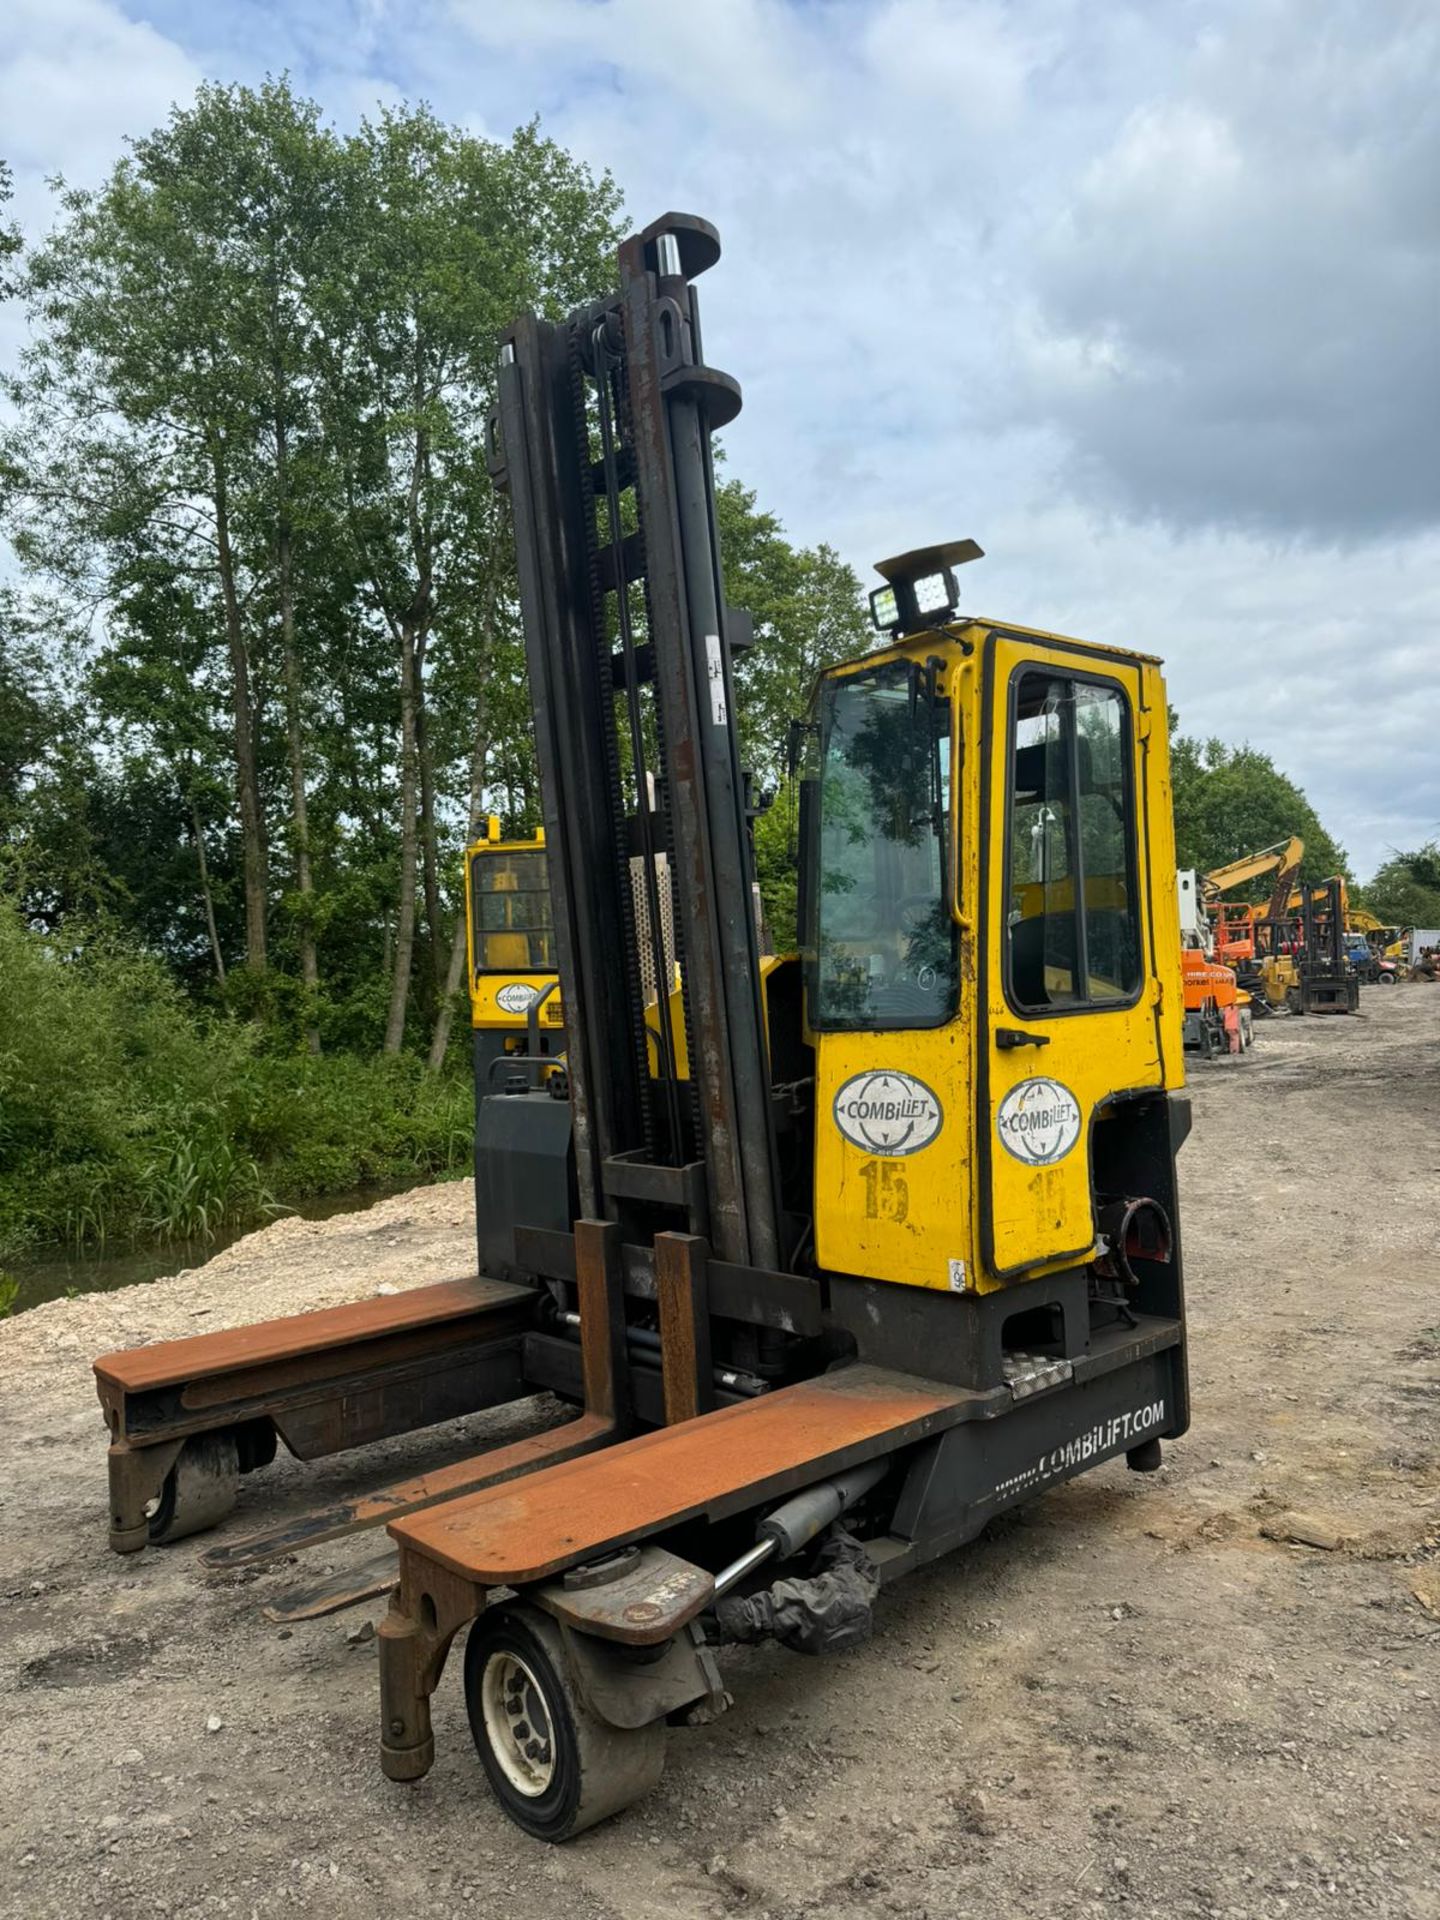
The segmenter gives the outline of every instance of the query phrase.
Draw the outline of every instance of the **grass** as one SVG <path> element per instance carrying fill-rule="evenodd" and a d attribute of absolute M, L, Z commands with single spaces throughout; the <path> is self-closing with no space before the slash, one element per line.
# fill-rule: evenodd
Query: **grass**
<path fill-rule="evenodd" d="M 456 1174 L 469 1164 L 473 1097 L 464 1075 L 432 1077 L 416 1059 L 280 1056 L 264 1052 L 258 1028 L 238 1019 L 203 1015 L 180 993 L 159 962 L 96 934 L 60 952 L 0 903 L 0 1258 L 49 1244 L 93 1245 L 199 1240 L 262 1220 L 296 1200 L 376 1182 L 397 1183 Z"/>

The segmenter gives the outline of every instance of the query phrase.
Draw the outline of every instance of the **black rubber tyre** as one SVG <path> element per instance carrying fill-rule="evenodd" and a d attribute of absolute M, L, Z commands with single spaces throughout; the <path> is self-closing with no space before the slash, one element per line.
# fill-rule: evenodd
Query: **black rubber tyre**
<path fill-rule="evenodd" d="M 464 1684 L 472 1735 L 492 1789 L 505 1812 L 527 1835 L 550 1842 L 565 1841 L 633 1803 L 657 1783 L 663 1770 L 665 1731 L 664 1719 L 633 1730 L 621 1730 L 598 1718 L 579 1696 L 565 1659 L 560 1630 L 551 1617 L 520 1604 L 489 1608 L 472 1627 L 465 1651 Z"/>
<path fill-rule="evenodd" d="M 236 1502 L 240 1469 L 235 1434 L 228 1431 L 195 1436 L 187 1440 L 164 1482 L 158 1501 L 147 1517 L 149 1539 L 152 1544 L 167 1544 L 213 1527 L 232 1510 Z"/>

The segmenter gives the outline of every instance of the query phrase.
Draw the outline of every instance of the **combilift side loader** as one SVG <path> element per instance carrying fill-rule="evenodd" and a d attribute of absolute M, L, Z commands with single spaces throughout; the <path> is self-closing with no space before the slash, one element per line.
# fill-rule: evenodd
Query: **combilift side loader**
<path fill-rule="evenodd" d="M 669 214 L 621 247 L 618 294 L 557 323 L 523 318 L 503 344 L 489 460 L 513 510 L 566 1041 L 564 1065 L 477 1088 L 476 1189 L 480 1277 L 352 1308 L 98 1362 L 112 1437 L 115 1545 L 141 1546 L 156 1522 L 137 1494 L 175 1487 L 164 1535 L 209 1518 L 278 1434 L 304 1455 L 549 1388 L 576 1408 L 568 1422 L 398 1486 L 210 1550 L 210 1566 L 252 1563 L 386 1521 L 393 1557 L 340 1598 L 391 1591 L 380 1635 L 381 1762 L 391 1779 L 417 1779 L 433 1764 L 430 1698 L 465 1628 L 464 1687 L 477 1750 L 500 1804 L 531 1835 L 559 1841 L 632 1801 L 659 1777 L 667 1725 L 704 1723 L 729 1705 L 716 1648 L 769 1637 L 812 1653 L 863 1639 L 883 1586 L 973 1537 L 1001 1510 L 1113 1457 L 1146 1472 L 1189 1420 L 1175 1156 L 1186 1131 L 1165 691 L 1155 660 L 956 612 L 955 568 L 980 552 L 967 540 L 886 561 L 871 605 L 883 644 L 822 676 L 800 739 L 801 956 L 760 955 L 730 656 L 743 624 L 721 593 L 709 437 L 739 411 L 736 382 L 705 364 L 693 282 L 719 258 L 718 236 L 703 220 Z M 196 1465 L 224 1448 L 212 1498 L 195 1506 Z"/>

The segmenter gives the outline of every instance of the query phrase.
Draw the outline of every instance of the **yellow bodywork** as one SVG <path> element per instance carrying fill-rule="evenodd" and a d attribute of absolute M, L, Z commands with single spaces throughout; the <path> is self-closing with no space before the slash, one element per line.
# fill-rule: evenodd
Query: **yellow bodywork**
<path fill-rule="evenodd" d="M 683 1005 L 683 989 L 678 964 L 673 971 L 671 989 L 667 999 L 667 1010 L 678 1079 L 685 1082 L 691 1075 Z M 660 1074 L 661 1034 L 658 1002 L 653 999 L 647 1003 L 646 1016 L 647 1049 L 650 1075 L 657 1078 Z M 768 1008 L 771 981 L 781 967 L 794 962 L 796 956 L 761 954 L 759 963 L 762 988 L 767 1000 L 767 1026 L 771 1019 Z"/>
<path fill-rule="evenodd" d="M 958 1003 L 952 1016 L 935 1026 L 816 1033 L 815 1231 L 821 1269 L 920 1287 L 981 1292 L 1081 1262 L 1096 1252 L 1090 1141 L 1112 1098 L 1183 1085 L 1183 1006 L 1165 689 L 1155 660 L 1034 631 L 976 621 L 922 634 L 826 675 L 831 680 L 906 658 L 931 671 L 936 692 L 950 702 L 948 907 L 958 928 Z M 1094 682 L 1123 694 L 1135 816 L 1133 860 L 1141 944 L 1137 992 L 1092 975 L 1088 1006 L 1040 1014 L 1018 1010 L 1009 997 L 1002 942 L 1040 908 L 1034 884 L 1017 884 L 1008 903 L 1011 691 L 1027 668 Z M 1063 1143 L 1073 1131 L 1073 1143 L 1040 1164 L 1024 1157 L 1028 1137 Z M 1084 890 L 1089 907 L 1113 902 L 1115 881 L 1104 875 Z M 1050 882 L 1052 911 L 1073 906 L 1073 888 Z M 1046 960 L 1046 991 L 1064 990 L 1067 974 Z M 1001 1030 L 1025 1040 L 998 1045 Z"/>

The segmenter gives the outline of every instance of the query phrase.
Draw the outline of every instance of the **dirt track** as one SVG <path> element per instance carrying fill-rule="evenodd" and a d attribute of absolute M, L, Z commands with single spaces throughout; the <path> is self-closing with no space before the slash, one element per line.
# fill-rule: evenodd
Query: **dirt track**
<path fill-rule="evenodd" d="M 711 1729 L 672 1733 L 666 1780 L 648 1803 L 561 1851 L 527 1843 L 494 1809 L 470 1745 L 454 1660 L 436 1699 L 437 1766 L 418 1788 L 387 1785 L 375 1760 L 375 1646 L 347 1644 L 348 1615 L 286 1633 L 263 1622 L 256 1603 L 294 1576 L 281 1569 L 237 1587 L 202 1578 L 192 1542 L 122 1563 L 105 1548 L 104 1441 L 87 1362 L 100 1349 L 209 1328 L 464 1271 L 470 1254 L 467 1190 L 442 1188 L 323 1223 L 280 1222 L 188 1276 L 38 1309 L 0 1327 L 0 1439 L 10 1468 L 0 1493 L 0 1913 L 30 1920 L 212 1915 L 528 1914 L 567 1920 L 688 1920 L 688 1915 L 951 1916 L 1360 1916 L 1437 1920 L 1440 1900 L 1440 988 L 1367 989 L 1361 1019 L 1271 1021 L 1252 1060 L 1196 1070 L 1196 1131 L 1182 1158 L 1195 1424 L 1150 1479 L 1112 1465 L 1043 1496 L 971 1547 L 888 1594 L 868 1649 L 819 1664 L 776 1650 L 729 1656 L 737 1709 Z M 356 1480 L 353 1461 L 266 1473 L 268 1512 Z M 437 1450 L 433 1436 L 367 1456 L 371 1484 Z M 1342 1543 L 1328 1551 L 1279 1541 L 1295 1514 Z M 517 1416 L 450 1437 L 454 1456 Z"/>

